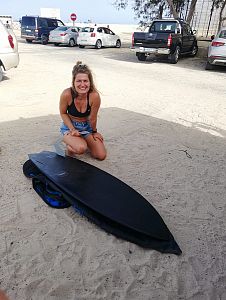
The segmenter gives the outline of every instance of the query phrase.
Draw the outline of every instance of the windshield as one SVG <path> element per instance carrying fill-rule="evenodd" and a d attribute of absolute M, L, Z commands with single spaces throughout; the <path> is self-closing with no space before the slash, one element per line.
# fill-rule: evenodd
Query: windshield
<path fill-rule="evenodd" d="M 57 31 L 65 31 L 70 27 L 65 26 L 61 26 L 59 27 L 58 27 L 54 30 Z"/>

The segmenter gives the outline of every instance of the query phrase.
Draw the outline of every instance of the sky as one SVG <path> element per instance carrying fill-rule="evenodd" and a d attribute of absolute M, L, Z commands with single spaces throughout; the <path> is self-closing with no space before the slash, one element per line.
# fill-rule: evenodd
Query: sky
<path fill-rule="evenodd" d="M 70 22 L 70 14 L 74 12 L 77 16 L 77 22 L 86 22 L 90 19 L 93 23 L 126 24 L 138 24 L 138 21 L 135 19 L 133 10 L 129 7 L 125 10 L 117 10 L 112 4 L 114 0 L 47 0 L 1 0 L 0 11 L 0 15 L 11 15 L 14 21 L 18 20 L 24 15 L 40 15 L 40 8 L 56 8 L 60 9 L 61 20 L 65 22 Z"/>

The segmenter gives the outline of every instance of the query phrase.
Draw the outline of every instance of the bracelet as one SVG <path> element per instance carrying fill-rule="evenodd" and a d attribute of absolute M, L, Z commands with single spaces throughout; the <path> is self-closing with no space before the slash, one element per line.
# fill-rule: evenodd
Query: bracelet
<path fill-rule="evenodd" d="M 97 133 L 97 130 L 92 130 L 92 133 Z"/>

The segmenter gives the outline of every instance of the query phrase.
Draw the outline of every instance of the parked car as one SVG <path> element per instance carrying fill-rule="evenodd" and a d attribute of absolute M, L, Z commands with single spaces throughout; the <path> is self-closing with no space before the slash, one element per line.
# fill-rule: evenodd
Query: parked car
<path fill-rule="evenodd" d="M 19 60 L 18 45 L 16 37 L 12 30 L 5 27 L 1 21 L 0 22 L 0 82 L 3 78 L 3 72 L 15 67 L 17 67 L 19 63 Z"/>
<path fill-rule="evenodd" d="M 54 43 L 55 46 L 57 46 L 60 44 L 66 44 L 70 46 L 71 47 L 75 46 L 77 43 L 78 32 L 78 28 L 74 27 L 64 26 L 60 26 L 50 32 L 49 37 L 49 41 L 50 43 Z"/>
<path fill-rule="evenodd" d="M 113 32 L 113 31 L 106 27 L 92 26 L 94 27 L 86 27 L 82 28 L 80 32 L 77 40 L 77 44 L 78 44 L 80 48 L 84 48 L 86 46 L 93 46 L 98 49 L 99 49 L 103 47 L 113 47 L 120 48 L 121 46 L 121 42 L 120 37 Z"/>
<path fill-rule="evenodd" d="M 48 18 L 35 16 L 23 16 L 21 22 L 21 38 L 27 39 L 26 40 L 29 44 L 33 41 L 40 41 L 44 45 L 48 43 L 49 35 L 50 31 L 60 26 L 64 26 L 64 24 L 61 20 L 52 18 Z"/>
<path fill-rule="evenodd" d="M 175 64 L 178 62 L 180 55 L 187 55 L 194 56 L 197 54 L 198 50 L 197 40 L 195 36 L 195 31 L 192 30 L 189 24 L 180 19 L 162 19 L 160 20 L 154 20 L 148 29 L 148 32 L 134 32 L 132 39 L 132 45 L 131 49 L 135 52 L 137 57 L 139 61 L 145 61 L 148 56 L 152 54 L 157 55 L 165 55 L 168 59 L 170 63 Z"/>
<path fill-rule="evenodd" d="M 207 70 L 211 70 L 217 65 L 222 66 L 226 66 L 226 27 L 224 27 L 220 29 L 220 30 L 215 37 L 214 34 L 211 38 L 212 40 L 211 44 L 208 48 L 208 52 L 206 65 L 205 69 Z"/>

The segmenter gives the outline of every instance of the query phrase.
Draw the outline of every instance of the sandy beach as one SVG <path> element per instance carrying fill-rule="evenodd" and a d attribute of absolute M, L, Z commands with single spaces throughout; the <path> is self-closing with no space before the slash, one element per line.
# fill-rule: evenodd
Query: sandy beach
<path fill-rule="evenodd" d="M 125 47 L 118 49 L 85 49 L 27 44 L 19 38 L 20 64 L 18 68 L 8 71 L 0 85 L 1 108 L 0 113 L 0 258 L 0 288 L 6 292 L 10 300 L 120 300 L 226 300 L 226 195 L 226 71 L 221 69 L 211 72 L 204 71 L 204 61 L 198 58 L 184 58 L 176 65 L 156 61 L 138 62 L 134 54 Z M 119 178 L 143 195 L 157 210 L 164 220 L 183 252 L 181 256 L 160 253 L 154 250 L 145 249 L 106 233 L 70 208 L 62 210 L 56 210 L 47 206 L 32 188 L 31 181 L 22 174 L 22 167 L 29 154 L 46 150 L 53 151 L 53 144 L 59 137 L 60 118 L 58 108 L 60 92 L 71 84 L 71 70 L 76 60 L 81 60 L 89 65 L 93 71 L 97 87 L 101 93 L 102 103 L 98 121 L 98 129 L 104 136 L 108 154 L 106 161 L 93 160 L 87 153 L 79 158 L 92 164 Z"/>

